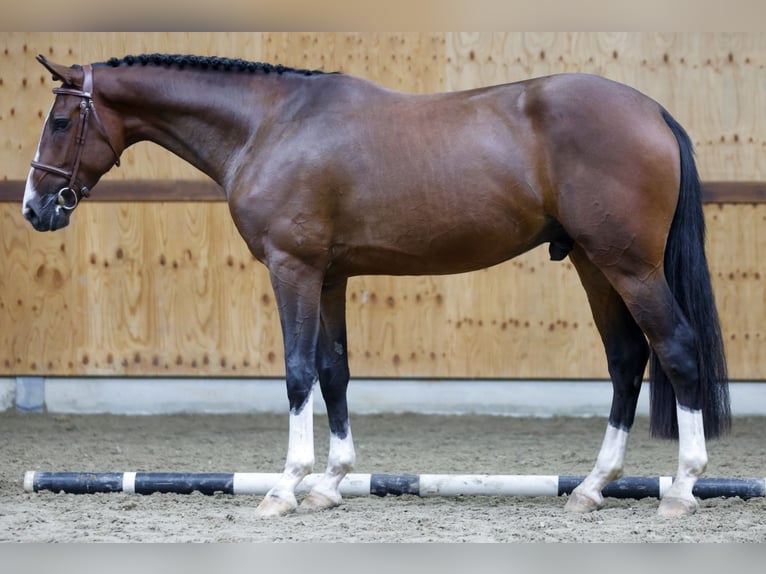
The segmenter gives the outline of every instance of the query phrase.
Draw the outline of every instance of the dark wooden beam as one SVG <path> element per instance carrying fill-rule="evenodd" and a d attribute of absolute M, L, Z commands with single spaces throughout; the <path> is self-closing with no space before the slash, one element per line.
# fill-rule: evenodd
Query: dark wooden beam
<path fill-rule="evenodd" d="M 102 181 L 94 188 L 90 197 L 86 201 L 103 202 L 141 201 L 152 202 L 188 202 L 225 201 L 225 195 L 221 187 L 211 181 L 201 180 L 130 180 L 126 181 Z M 16 180 L 0 181 L 0 202 L 21 202 L 24 192 L 25 182 Z"/>
<path fill-rule="evenodd" d="M 702 183 L 702 198 L 704 203 L 716 203 L 720 204 L 731 203 L 766 203 L 766 182 L 754 181 L 731 182 L 727 181 L 711 181 Z"/>
<path fill-rule="evenodd" d="M 88 201 L 107 202 L 121 201 L 204 202 L 225 200 L 224 191 L 212 181 L 202 180 L 131 180 L 129 181 L 103 181 L 97 185 Z M 711 181 L 703 183 L 703 202 L 716 204 L 757 203 L 766 203 L 766 182 L 756 181 Z M 0 202 L 21 202 L 24 190 L 24 182 L 20 180 L 0 180 Z"/>

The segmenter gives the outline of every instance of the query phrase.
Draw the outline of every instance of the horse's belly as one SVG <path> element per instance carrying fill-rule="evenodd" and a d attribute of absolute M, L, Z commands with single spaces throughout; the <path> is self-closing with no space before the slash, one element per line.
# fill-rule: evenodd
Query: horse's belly
<path fill-rule="evenodd" d="M 451 228 L 434 232 L 425 225 L 403 225 L 396 230 L 388 229 L 386 233 L 371 233 L 367 240 L 360 239 L 346 243 L 339 242 L 333 245 L 330 270 L 346 275 L 419 275 L 460 273 L 481 269 L 500 263 L 528 250 L 540 243 L 538 226 L 520 228 L 506 223 L 493 226 L 464 222 Z"/>
<path fill-rule="evenodd" d="M 334 218 L 333 264 L 345 267 L 349 274 L 451 274 L 482 269 L 509 259 L 539 244 L 549 220 L 545 215 L 538 186 L 518 157 L 506 158 L 505 163 L 489 156 L 491 151 L 474 149 L 480 160 L 460 154 L 442 159 L 447 168 L 437 173 L 402 162 L 402 180 L 393 178 L 386 187 L 372 180 L 365 181 L 353 188 L 339 205 Z"/>

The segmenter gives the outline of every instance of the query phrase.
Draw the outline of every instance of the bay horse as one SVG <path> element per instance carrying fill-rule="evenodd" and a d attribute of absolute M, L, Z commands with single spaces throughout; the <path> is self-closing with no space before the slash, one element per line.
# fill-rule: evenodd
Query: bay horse
<path fill-rule="evenodd" d="M 278 307 L 284 345 L 290 436 L 283 475 L 255 509 L 259 516 L 285 515 L 298 507 L 294 490 L 314 465 L 312 394 L 317 380 L 328 411 L 330 442 L 326 473 L 300 505 L 310 511 L 340 505 L 339 481 L 354 467 L 355 457 L 346 399 L 349 378 L 345 302 L 348 277 L 369 274 L 406 275 L 461 273 L 496 265 L 547 242 L 552 260 L 571 259 L 584 287 L 605 351 L 614 393 L 606 433 L 593 469 L 565 502 L 568 510 L 585 513 L 603 506 L 603 486 L 620 476 L 645 368 L 651 357 L 651 432 L 658 437 L 679 438 L 677 477 L 657 509 L 662 516 L 687 516 L 699 507 L 691 489 L 707 465 L 706 439 L 723 434 L 730 425 L 726 361 L 704 248 L 705 231 L 698 175 L 689 136 L 661 105 L 630 87 L 597 76 L 564 74 L 466 91 L 421 95 L 399 93 L 355 77 L 224 58 L 153 54 L 69 67 L 36 58 L 61 84 L 45 123 L 23 196 L 23 214 L 38 231 L 61 229 L 103 174 L 116 165 L 123 150 L 141 140 L 153 141 L 197 167 L 224 188 L 234 223 L 253 255 L 267 266 Z"/>

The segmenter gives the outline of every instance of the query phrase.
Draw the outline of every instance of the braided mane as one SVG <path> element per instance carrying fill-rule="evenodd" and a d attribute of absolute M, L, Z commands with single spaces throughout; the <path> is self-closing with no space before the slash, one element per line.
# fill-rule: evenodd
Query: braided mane
<path fill-rule="evenodd" d="M 128 66 L 145 66 L 172 67 L 180 69 L 188 68 L 198 70 L 208 70 L 246 73 L 279 74 L 297 74 L 305 76 L 320 75 L 325 73 L 317 70 L 298 69 L 266 63 L 212 56 L 177 55 L 167 54 L 143 54 L 141 55 L 129 55 L 122 58 L 112 58 L 107 61 L 95 65 L 118 67 L 123 65 Z"/>

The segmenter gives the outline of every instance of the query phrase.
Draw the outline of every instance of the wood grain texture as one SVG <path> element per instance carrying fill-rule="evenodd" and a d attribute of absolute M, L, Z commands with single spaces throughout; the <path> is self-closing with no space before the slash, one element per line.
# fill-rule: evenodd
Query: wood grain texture
<path fill-rule="evenodd" d="M 23 220 L 17 205 L 0 203 L 2 229 L 0 257 L 0 374 L 277 376 L 283 374 L 281 333 L 266 269 L 251 257 L 233 226 L 225 203 L 134 203 L 87 203 L 79 209 L 71 226 L 55 233 L 38 234 Z M 350 280 L 348 296 L 349 350 L 352 372 L 357 377 L 606 378 L 604 356 L 581 285 L 569 261 L 549 262 L 546 249 L 540 248 L 511 261 L 481 272 L 441 277 L 361 277 Z M 766 248 L 766 205 L 713 205 L 706 207 L 708 226 L 708 255 L 734 379 L 766 379 L 766 292 L 762 261 Z"/>
<path fill-rule="evenodd" d="M 707 253 L 726 346 L 726 351 L 732 377 L 757 380 L 766 379 L 766 267 L 766 204 L 755 206 L 718 205 L 706 207 L 707 238 Z"/>
<path fill-rule="evenodd" d="M 338 71 L 351 75 L 359 76 L 393 89 L 407 92 L 426 93 L 443 91 L 445 82 L 445 36 L 440 33 L 410 33 L 267 33 L 264 38 L 264 56 L 265 60 L 295 67 L 318 69 L 328 72 Z"/>
<path fill-rule="evenodd" d="M 87 202 L 126 202 L 131 201 L 154 202 L 194 202 L 225 201 L 225 191 L 211 180 L 113 180 L 101 182 Z M 746 204 L 766 203 L 766 182 L 713 181 L 703 182 L 702 199 L 703 203 Z M 25 182 L 20 180 L 0 181 L 0 202 L 21 202 L 23 195 Z"/>
<path fill-rule="evenodd" d="M 48 33 L 4 33 L 0 38 L 0 180 L 24 179 L 37 145 L 42 121 L 52 101 L 50 76 L 33 60 L 37 52 L 64 63 L 99 61 L 130 53 L 161 52 L 229 55 L 296 66 L 340 71 L 361 76 L 393 89 L 414 92 L 466 89 L 559 72 L 583 72 L 600 74 L 629 84 L 658 100 L 688 129 L 696 145 L 703 179 L 714 181 L 762 181 L 766 169 L 766 33 L 460 33 L 438 34 L 410 33 Z M 110 171 L 106 179 L 204 179 L 202 174 L 168 153 L 144 142 L 126 151 L 122 168 Z"/>
<path fill-rule="evenodd" d="M 231 221 L 226 204 L 102 203 L 80 208 L 72 225 L 59 233 L 39 234 L 31 230 L 16 208 L 2 207 L 3 239 L 0 267 L 0 364 L 6 372 L 61 374 L 219 374 L 223 375 L 254 374 L 273 375 L 281 372 L 281 337 L 266 270 L 250 256 Z"/>
<path fill-rule="evenodd" d="M 764 186 L 766 172 L 766 34 L 680 33 L 405 33 L 38 33 L 0 34 L 0 260 L 0 374 L 230 376 L 280 376 L 283 372 L 281 334 L 266 270 L 251 257 L 237 233 L 218 191 L 202 174 L 156 146 L 141 143 L 125 153 L 122 167 L 111 171 L 77 213 L 71 226 L 54 234 L 38 234 L 22 219 L 18 203 L 43 120 L 52 101 L 50 76 L 33 60 L 38 52 L 63 63 L 79 63 L 142 52 L 214 54 L 357 74 L 397 90 L 419 92 L 464 89 L 563 71 L 596 72 L 635 86 L 664 104 L 692 135 L 706 189 L 709 257 L 733 378 L 766 380 L 764 259 L 766 252 Z M 569 262 L 549 262 L 544 247 L 489 270 L 450 277 L 363 277 L 350 280 L 348 299 L 351 369 L 355 377 L 606 378 L 604 355 L 579 281 Z"/>
<path fill-rule="evenodd" d="M 581 33 L 455 33 L 447 35 L 447 89 L 454 90 L 514 81 L 561 72 L 581 72 L 599 74 L 628 84 L 652 97 L 668 109 L 688 130 L 695 144 L 702 178 L 708 180 L 760 181 L 766 177 L 766 34 L 728 33 Z"/>
<path fill-rule="evenodd" d="M 22 179 L 26 177 L 29 161 L 34 155 L 43 121 L 54 99 L 50 89 L 55 85 L 50 76 L 33 58 L 38 54 L 43 54 L 50 59 L 65 64 L 106 61 L 109 57 L 154 52 L 232 55 L 254 60 L 262 59 L 262 33 L 174 33 L 152 32 L 130 33 L 52 33 L 38 32 L 34 33 L 6 33 L 0 36 L 0 55 L 3 59 L 0 93 L 0 131 L 3 135 L 0 150 L 0 179 Z M 172 154 L 143 141 L 127 150 L 122 157 L 122 166 L 106 175 L 107 179 L 203 179 L 204 175 Z"/>
<path fill-rule="evenodd" d="M 50 90 L 54 85 L 49 75 L 33 58 L 40 53 L 52 60 L 66 64 L 96 62 L 129 54 L 161 52 L 228 56 L 292 66 L 354 73 L 396 89 L 418 92 L 441 91 L 444 86 L 444 35 L 414 33 L 390 34 L 294 33 L 247 33 L 243 32 L 207 33 L 7 33 L 0 36 L 0 156 L 0 180 L 25 179 L 30 159 L 34 156 L 43 122 L 53 101 Z M 204 175 L 170 153 L 143 141 L 125 151 L 122 158 L 122 166 L 109 172 L 104 180 L 161 179 L 204 179 Z"/>
<path fill-rule="evenodd" d="M 100 182 L 93 190 L 93 194 L 86 201 L 91 202 L 127 202 L 131 201 L 154 202 L 194 202 L 225 201 L 226 197 L 223 189 L 210 179 L 200 180 L 145 180 L 109 180 Z M 13 202 L 20 203 L 23 198 L 25 181 L 17 180 L 0 181 L 0 202 Z"/>

